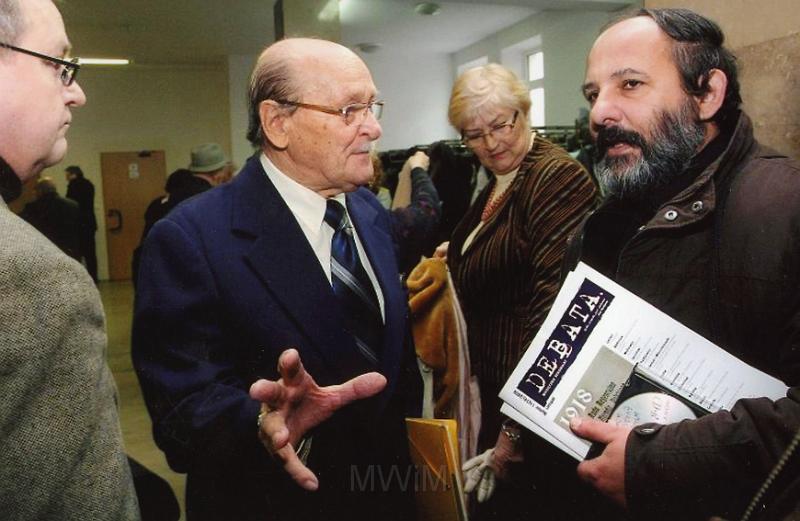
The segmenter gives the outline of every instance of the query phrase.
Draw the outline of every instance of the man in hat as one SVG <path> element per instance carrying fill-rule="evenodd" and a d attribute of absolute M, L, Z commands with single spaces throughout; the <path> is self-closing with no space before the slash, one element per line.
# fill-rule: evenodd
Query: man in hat
<path fill-rule="evenodd" d="M 50 0 L 8 0 L 0 2 L 0 133 L 0 289 L 0 467 L 0 508 L 3 518 L 18 520 L 66 519 L 107 520 L 137 519 L 139 514 L 128 463 L 125 456 L 116 405 L 116 388 L 106 361 L 106 339 L 103 310 L 96 287 L 84 268 L 9 210 L 5 203 L 19 195 L 22 185 L 46 168 L 61 161 L 67 150 L 66 134 L 72 118 L 71 109 L 84 105 L 86 97 L 74 78 L 79 66 L 69 58 L 70 45 L 60 13 Z"/>
<path fill-rule="evenodd" d="M 228 171 L 230 167 L 230 163 L 220 145 L 215 143 L 207 143 L 194 147 L 191 151 L 191 161 L 188 168 L 196 178 L 205 181 L 209 188 L 222 184 L 229 179 Z"/>
<path fill-rule="evenodd" d="M 249 97 L 251 143 L 260 148 L 232 182 L 187 201 L 153 226 L 143 248 L 133 328 L 133 359 L 153 422 L 155 439 L 173 468 L 187 473 L 187 519 L 202 519 L 413 519 L 412 472 L 403 416 L 419 414 L 421 382 L 410 341 L 406 296 L 400 284 L 388 213 L 365 187 L 373 177 L 370 149 L 382 133 L 378 120 L 382 104 L 365 63 L 349 49 L 331 42 L 300 38 L 281 40 L 261 53 L 252 76 Z M 292 404 L 300 409 L 276 443 L 271 437 L 282 405 L 256 389 L 252 398 L 247 390 L 261 378 L 279 379 L 308 391 L 308 398 Z M 373 397 L 345 407 L 350 400 Z M 299 353 L 308 372 L 300 370 Z"/>

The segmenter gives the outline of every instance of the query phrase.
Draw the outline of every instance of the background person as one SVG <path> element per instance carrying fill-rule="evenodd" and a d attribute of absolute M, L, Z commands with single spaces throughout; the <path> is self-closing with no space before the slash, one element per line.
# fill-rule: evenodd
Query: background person
<path fill-rule="evenodd" d="M 86 265 L 87 270 L 95 283 L 98 283 L 96 248 L 95 236 L 97 229 L 97 223 L 94 210 L 94 203 L 95 189 L 91 181 L 85 178 L 82 170 L 79 166 L 71 165 L 66 168 L 65 172 L 68 183 L 66 197 L 76 202 L 80 210 L 80 224 L 81 236 L 80 253 Z"/>
<path fill-rule="evenodd" d="M 493 178 L 457 226 L 447 248 L 447 260 L 466 321 L 472 373 L 476 375 L 480 386 L 482 422 L 478 443 L 478 453 L 495 448 L 489 459 L 489 467 L 502 478 L 508 478 L 510 463 L 521 459 L 520 428 L 503 420 L 498 393 L 542 323 L 558 290 L 560 268 L 568 237 L 595 203 L 596 189 L 589 175 L 566 151 L 531 132 L 528 119 L 530 100 L 527 87 L 508 69 L 496 63 L 465 71 L 455 82 L 450 99 L 449 120 Z M 537 507 L 514 479 L 498 485 L 494 498 L 479 507 L 477 519 L 519 518 L 524 512 L 537 513 Z M 541 456 L 537 455 L 531 466 L 541 465 Z"/>
<path fill-rule="evenodd" d="M 196 146 L 192 149 L 190 155 L 191 160 L 188 169 L 195 176 L 198 187 L 195 192 L 196 194 L 204 190 L 199 187 L 206 189 L 205 184 L 210 188 L 228 182 L 232 176 L 232 167 L 231 163 L 227 158 L 221 146 L 216 143 L 207 143 Z"/>
<path fill-rule="evenodd" d="M 441 206 L 437 192 L 428 173 L 430 161 L 427 155 L 421 151 L 417 151 L 406 160 L 398 175 L 398 181 L 394 196 L 391 200 L 391 220 L 397 249 L 398 263 L 401 273 L 407 274 L 420 260 L 424 252 L 428 250 L 437 232 L 441 214 Z"/>
<path fill-rule="evenodd" d="M 79 262 L 82 260 L 82 231 L 80 222 L 81 216 L 78 204 L 72 200 L 59 196 L 52 178 L 42 177 L 37 182 L 35 188 L 36 199 L 25 206 L 20 216 L 27 221 L 65 253 Z"/>

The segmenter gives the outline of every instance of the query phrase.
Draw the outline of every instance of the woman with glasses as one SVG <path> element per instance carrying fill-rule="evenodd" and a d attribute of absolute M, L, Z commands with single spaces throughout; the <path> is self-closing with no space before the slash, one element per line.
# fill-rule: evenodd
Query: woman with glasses
<path fill-rule="evenodd" d="M 452 125 L 461 132 L 463 142 L 472 150 L 485 168 L 493 173 L 493 178 L 457 226 L 447 247 L 443 244 L 436 252 L 446 257 L 467 323 L 472 373 L 479 377 L 482 411 L 482 422 L 478 444 L 478 458 L 468 463 L 467 477 L 482 483 L 476 487 L 479 502 L 477 519 L 519 519 L 526 510 L 537 513 L 536 501 L 525 492 L 519 476 L 508 479 L 515 466 L 509 464 L 522 459 L 520 427 L 504 421 L 498 393 L 542 323 L 558 291 L 561 262 L 568 236 L 593 206 L 597 195 L 594 183 L 583 167 L 563 150 L 530 131 L 528 116 L 531 104 L 527 88 L 509 69 L 495 63 L 468 70 L 456 80 L 450 99 L 449 118 Z M 499 478 L 493 496 L 487 499 L 488 485 L 495 475 Z M 525 466 L 526 470 L 540 463 L 538 459 Z"/>

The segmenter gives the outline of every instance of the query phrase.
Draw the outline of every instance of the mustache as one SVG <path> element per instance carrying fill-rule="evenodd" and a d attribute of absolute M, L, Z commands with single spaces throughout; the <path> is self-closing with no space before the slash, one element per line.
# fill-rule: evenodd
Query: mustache
<path fill-rule="evenodd" d="M 610 126 L 608 127 L 603 127 L 598 131 L 596 141 L 596 150 L 600 157 L 604 156 L 608 149 L 620 143 L 624 143 L 644 149 L 647 145 L 647 143 L 641 134 L 634 131 L 626 130 L 617 126 Z"/>

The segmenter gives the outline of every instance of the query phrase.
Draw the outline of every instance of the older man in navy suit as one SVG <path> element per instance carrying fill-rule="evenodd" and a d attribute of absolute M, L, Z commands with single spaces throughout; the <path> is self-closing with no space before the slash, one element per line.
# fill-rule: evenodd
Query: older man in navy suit
<path fill-rule="evenodd" d="M 258 60 L 250 84 L 250 140 L 262 149 L 232 182 L 182 204 L 154 226 L 144 245 L 133 332 L 133 357 L 154 425 L 154 436 L 174 469 L 187 473 L 187 519 L 413 519 L 411 496 L 413 482 L 403 417 L 416 409 L 419 384 L 407 322 L 407 302 L 399 281 L 388 214 L 364 187 L 373 175 L 369 149 L 381 134 L 376 87 L 365 64 L 347 48 L 323 40 L 287 39 L 269 46 Z"/>

